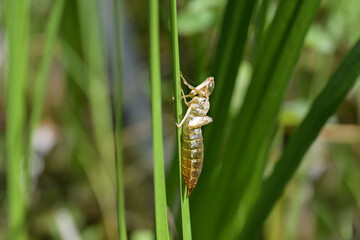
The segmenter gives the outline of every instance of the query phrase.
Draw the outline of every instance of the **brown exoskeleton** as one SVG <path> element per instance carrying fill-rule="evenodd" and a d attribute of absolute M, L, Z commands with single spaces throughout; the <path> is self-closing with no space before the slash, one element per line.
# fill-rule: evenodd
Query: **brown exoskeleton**
<path fill-rule="evenodd" d="M 180 75 L 185 85 L 191 90 L 189 94 L 185 96 L 183 89 L 181 89 L 182 93 L 182 97 L 188 109 L 180 124 L 176 124 L 179 129 L 183 125 L 182 134 L 182 172 L 187 188 L 187 198 L 189 196 L 196 185 L 202 169 L 203 163 L 203 140 L 201 127 L 212 122 L 212 118 L 206 115 L 208 113 L 210 106 L 209 98 L 214 88 L 215 83 L 213 77 L 208 77 L 206 80 L 196 87 L 191 86 L 180 73 Z M 193 98 L 188 102 L 185 98 Z"/>

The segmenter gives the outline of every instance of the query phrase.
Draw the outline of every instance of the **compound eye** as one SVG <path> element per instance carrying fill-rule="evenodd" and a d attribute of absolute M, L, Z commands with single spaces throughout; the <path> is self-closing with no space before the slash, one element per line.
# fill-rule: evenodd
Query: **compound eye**
<path fill-rule="evenodd" d="M 214 88 L 214 82 L 210 82 L 207 86 L 207 91 L 209 95 L 211 94 Z"/>

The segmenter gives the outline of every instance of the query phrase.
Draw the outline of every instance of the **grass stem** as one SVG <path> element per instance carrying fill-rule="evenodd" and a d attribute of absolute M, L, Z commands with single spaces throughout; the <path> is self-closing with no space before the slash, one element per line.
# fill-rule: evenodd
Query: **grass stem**
<path fill-rule="evenodd" d="M 25 202 L 26 196 L 25 175 L 25 171 L 23 163 L 24 153 L 24 146 L 23 142 L 25 119 L 25 94 L 28 60 L 29 36 L 29 1 L 25 0 L 17 0 L 19 1 L 7 0 L 5 6 L 8 62 L 6 98 L 6 120 L 7 124 L 6 139 L 7 161 L 7 182 L 8 226 L 9 228 L 8 239 L 17 240 L 21 240 L 26 239 L 26 232 L 25 219 L 26 211 Z"/>
<path fill-rule="evenodd" d="M 170 0 L 170 18 L 171 36 L 172 58 L 172 65 L 174 84 L 175 98 L 175 102 L 176 122 L 180 124 L 182 113 L 182 107 L 181 94 L 180 85 L 181 87 L 180 72 L 179 47 L 178 40 L 177 21 L 177 17 L 176 0 Z M 187 239 L 191 240 L 192 237 L 191 230 L 190 212 L 189 205 L 189 198 L 186 198 L 186 188 L 183 187 L 182 167 L 181 160 L 181 128 L 176 128 L 177 146 L 177 156 L 179 163 L 179 181 L 181 201 L 182 232 L 183 235 L 183 239 Z"/>
<path fill-rule="evenodd" d="M 32 163 L 31 152 L 31 141 L 32 135 L 40 119 L 42 111 L 45 95 L 46 86 L 46 82 L 50 67 L 52 57 L 52 53 L 60 23 L 62 15 L 65 0 L 59 0 L 54 3 L 48 24 L 46 33 L 45 44 L 39 70 L 38 70 L 35 84 L 34 89 L 32 107 L 32 112 L 30 117 L 29 132 L 29 137 L 27 146 L 26 159 L 25 163 L 26 165 L 25 169 L 28 169 L 27 184 L 29 188 L 31 184 L 31 179 L 30 175 Z"/>
<path fill-rule="evenodd" d="M 169 239 L 169 233 L 167 215 L 166 193 L 163 148 L 162 120 L 161 97 L 161 83 L 160 64 L 159 19 L 159 4 L 158 0 L 153 0 L 149 2 L 150 6 L 149 5 L 150 41 L 150 75 L 151 97 L 152 123 L 153 147 L 154 169 L 155 210 L 156 228 L 156 239 L 162 240 L 165 239 Z"/>
<path fill-rule="evenodd" d="M 114 92 L 115 98 L 114 104 L 115 108 L 114 110 L 115 114 L 115 125 L 114 129 L 115 133 L 115 151 L 116 167 L 117 197 L 117 201 L 118 231 L 119 239 L 125 240 L 127 239 L 126 220 L 125 211 L 123 173 L 123 148 L 122 125 L 122 96 L 123 98 L 122 89 L 122 71 L 121 48 L 121 29 L 122 19 L 121 10 L 123 6 L 122 0 L 114 0 L 114 23 L 115 31 L 114 29 L 115 41 L 115 60 L 114 58 L 115 66 L 115 88 Z"/>

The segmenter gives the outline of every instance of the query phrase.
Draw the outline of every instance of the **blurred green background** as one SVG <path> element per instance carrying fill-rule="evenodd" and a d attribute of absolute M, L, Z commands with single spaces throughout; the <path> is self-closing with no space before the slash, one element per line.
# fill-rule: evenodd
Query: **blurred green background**
<path fill-rule="evenodd" d="M 31 183 L 27 205 L 26 223 L 29 239 L 117 239 L 116 213 L 115 162 L 112 126 L 114 120 L 112 116 L 116 66 L 114 37 L 115 21 L 113 1 L 74 1 L 68 0 L 63 7 L 58 31 L 51 57 L 42 114 L 32 135 L 30 171 Z M 304 161 L 266 222 L 261 238 L 269 240 L 282 239 L 353 239 L 356 233 L 360 233 L 360 88 L 359 81 L 324 128 L 306 155 Z M 149 48 L 148 27 L 148 1 L 134 0 L 123 2 L 121 33 L 123 90 L 122 103 L 123 120 L 124 190 L 127 226 L 129 239 L 136 240 L 154 239 L 154 194 L 152 164 L 151 119 L 148 58 Z M 269 153 L 270 160 L 266 168 L 270 171 L 288 139 L 309 108 L 311 102 L 324 86 L 330 76 L 351 46 L 359 36 L 360 10 L 359 0 L 323 0 L 317 12 L 315 20 L 307 33 L 302 51 L 289 85 L 280 113 L 278 129 Z M 226 1 L 212 0 L 178 0 L 178 22 L 181 70 L 193 85 L 199 84 L 207 75 L 210 60 L 214 54 L 214 47 Z M 28 136 L 36 82 L 46 40 L 46 29 L 55 1 L 47 0 L 31 0 L 30 5 L 28 68 L 26 80 L 25 130 L 22 135 Z M 163 109 L 163 131 L 165 164 L 168 173 L 175 154 L 175 121 L 172 98 L 173 94 L 173 84 L 171 72 L 171 52 L 168 17 L 169 2 L 160 0 L 160 39 Z M 5 134 L 7 127 L 5 102 L 7 65 L 7 50 L 4 0 L 0 4 L 0 239 L 7 239 L 7 156 L 5 149 Z M 243 59 L 238 72 L 230 109 L 234 114 L 239 108 L 252 73 L 254 34 L 250 32 Z M 177 237 L 176 223 L 178 210 L 175 203 L 169 220 L 170 230 Z M 265 23 L 266 27 L 274 15 L 278 1 L 269 1 Z M 255 26 L 250 23 L 250 30 Z"/>

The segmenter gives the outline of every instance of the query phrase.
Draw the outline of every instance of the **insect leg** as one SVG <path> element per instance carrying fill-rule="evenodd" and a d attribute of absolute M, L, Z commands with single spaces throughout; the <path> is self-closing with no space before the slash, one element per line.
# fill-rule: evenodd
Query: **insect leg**
<path fill-rule="evenodd" d="M 189 115 L 192 109 L 191 108 L 193 107 L 190 106 L 187 111 L 185 115 L 180 123 L 180 124 L 175 123 L 178 128 L 180 128 L 182 126 L 186 119 Z"/>
<path fill-rule="evenodd" d="M 183 90 L 181 87 L 181 91 L 183 96 L 182 97 L 187 107 L 188 106 L 189 108 L 189 102 L 186 101 L 187 96 L 188 97 L 192 97 L 189 95 L 185 95 Z"/>
<path fill-rule="evenodd" d="M 194 87 L 188 83 L 184 77 L 183 76 L 181 70 L 180 72 L 180 76 L 182 79 L 184 83 L 189 89 L 193 90 L 196 88 Z"/>

